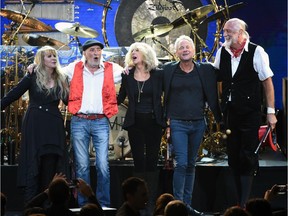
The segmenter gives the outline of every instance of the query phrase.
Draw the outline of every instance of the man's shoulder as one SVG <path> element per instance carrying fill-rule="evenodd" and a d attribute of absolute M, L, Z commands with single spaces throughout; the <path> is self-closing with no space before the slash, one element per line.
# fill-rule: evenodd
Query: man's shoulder
<path fill-rule="evenodd" d="M 139 214 L 135 213 L 129 205 L 125 202 L 126 203 L 123 203 L 121 207 L 117 210 L 116 216 L 139 216 Z"/>
<path fill-rule="evenodd" d="M 215 69 L 212 63 L 210 62 L 198 62 L 197 61 L 196 66 L 200 68 L 200 69 L 213 70 Z"/>
<path fill-rule="evenodd" d="M 162 65 L 161 68 L 164 70 L 166 70 L 169 69 L 167 70 L 175 68 L 178 64 L 180 62 L 176 61 L 171 61 L 173 62 L 168 62 Z"/>

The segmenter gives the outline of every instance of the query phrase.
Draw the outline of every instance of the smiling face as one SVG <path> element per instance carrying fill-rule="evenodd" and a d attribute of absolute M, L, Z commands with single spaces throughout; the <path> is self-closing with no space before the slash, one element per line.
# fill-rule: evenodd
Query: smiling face
<path fill-rule="evenodd" d="M 91 67 L 95 67 L 99 66 L 102 54 L 102 50 L 100 46 L 97 45 L 89 47 L 87 50 L 86 49 L 83 53 L 86 59 L 86 63 Z"/>
<path fill-rule="evenodd" d="M 182 39 L 178 44 L 176 48 L 176 54 L 178 58 L 182 61 L 191 61 L 191 60 L 195 54 L 195 49 L 193 45 L 188 40 Z"/>
<path fill-rule="evenodd" d="M 245 34 L 245 25 L 240 23 L 242 22 L 237 20 L 239 19 L 231 19 L 226 22 L 223 29 L 223 35 L 225 39 L 225 44 L 227 47 L 231 47 L 237 49 L 243 42 L 246 39 Z"/>

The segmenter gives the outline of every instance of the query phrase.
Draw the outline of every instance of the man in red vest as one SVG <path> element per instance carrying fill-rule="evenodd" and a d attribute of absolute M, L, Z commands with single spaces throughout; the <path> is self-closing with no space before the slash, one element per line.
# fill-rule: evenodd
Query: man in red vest
<path fill-rule="evenodd" d="M 115 84 L 121 81 L 121 75 L 123 68 L 118 64 L 110 62 L 103 62 L 102 53 L 104 46 L 101 42 L 93 39 L 88 39 L 83 45 L 83 58 L 79 61 L 74 62 L 63 68 L 67 75 L 70 83 L 70 90 L 68 106 L 69 112 L 73 114 L 71 121 L 71 136 L 76 166 L 76 178 L 80 178 L 90 184 L 90 170 L 89 145 L 91 140 L 96 153 L 96 159 L 95 164 L 97 176 L 97 180 L 96 195 L 102 207 L 110 207 L 110 176 L 108 158 L 109 136 L 109 118 L 118 113 L 118 109 L 116 97 Z M 78 202 L 80 207 L 84 205 L 87 201 L 84 196 L 78 193 Z"/>

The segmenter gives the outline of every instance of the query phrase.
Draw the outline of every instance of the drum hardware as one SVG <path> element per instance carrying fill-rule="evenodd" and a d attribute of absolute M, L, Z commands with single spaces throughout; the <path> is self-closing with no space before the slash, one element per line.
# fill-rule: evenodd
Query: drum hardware
<path fill-rule="evenodd" d="M 24 41 L 28 44 L 32 46 L 43 46 L 48 45 L 55 48 L 56 49 L 60 49 L 60 48 L 65 50 L 69 50 L 70 48 L 70 47 L 63 43 L 59 41 L 52 38 L 51 38 L 36 34 L 23 34 L 22 37 Z"/>
<path fill-rule="evenodd" d="M 17 11 L 14 11 L 6 9 L 1 9 L 0 12 L 0 16 L 2 16 L 13 21 L 14 22 L 18 24 L 21 24 L 30 27 L 39 31 L 51 31 L 52 29 L 52 27 L 47 25 L 44 23 L 35 18 L 29 17 L 30 12 L 31 14 L 31 8 L 29 13 L 29 10 L 26 16 L 25 14 L 24 14 Z"/>
<path fill-rule="evenodd" d="M 173 25 L 171 24 L 160 24 L 156 25 L 151 25 L 150 27 L 140 31 L 134 34 L 133 35 L 133 39 L 134 37 L 135 41 L 141 41 L 145 39 L 146 38 L 154 38 L 158 36 L 160 36 L 166 33 L 167 33 L 173 29 Z"/>
<path fill-rule="evenodd" d="M 178 58 L 171 52 L 170 51 L 170 50 L 165 47 L 160 41 L 155 38 L 152 38 L 152 40 L 155 44 L 155 42 L 159 44 L 163 50 L 164 49 L 172 58 L 171 60 L 177 60 Z"/>
<path fill-rule="evenodd" d="M 112 11 L 112 7 L 111 7 L 109 2 L 110 2 L 112 1 L 107 1 L 107 3 L 105 4 L 98 2 L 97 2 L 93 0 L 85 0 L 93 4 L 97 4 L 97 5 L 105 7 L 103 8 L 111 9 Z"/>
<path fill-rule="evenodd" d="M 212 4 L 208 4 L 210 5 L 203 6 L 187 12 L 186 14 L 181 15 L 178 19 L 174 20 L 171 24 L 172 24 L 174 29 L 182 26 L 187 24 L 187 22 L 191 23 L 194 26 L 198 24 L 199 24 L 200 20 L 204 17 L 214 9 L 214 7 Z"/>
<path fill-rule="evenodd" d="M 200 146 L 198 154 L 201 158 L 202 157 L 204 156 L 203 152 L 204 148 L 208 153 L 210 157 L 217 157 L 226 154 L 226 144 L 227 134 L 221 132 L 221 126 L 219 123 L 215 123 L 215 119 L 213 114 L 211 110 L 210 110 L 208 106 L 205 110 L 205 114 L 207 125 L 208 130 L 205 132 L 204 139 Z"/>
<path fill-rule="evenodd" d="M 3 122 L 5 128 L 1 132 L 2 140 L 1 138 L 2 145 L 4 142 L 3 148 L 7 149 L 5 151 L 8 164 L 14 164 L 17 160 L 17 156 L 19 152 L 20 148 L 21 134 L 21 124 L 24 113 L 27 107 L 27 100 L 23 96 L 14 102 L 2 112 Z M 5 80 L 2 84 L 4 95 L 6 95 L 10 89 L 12 89 L 24 75 L 24 68 L 29 61 L 26 51 L 23 47 L 16 48 L 18 47 L 9 46 L 7 51 L 6 62 L 5 60 L 6 65 L 4 68 L 4 80 Z M 8 65 L 11 61 L 13 65 Z M 22 74 L 18 71 L 21 70 Z M 14 56 L 10 56 L 11 53 Z"/>
<path fill-rule="evenodd" d="M 174 60 L 178 59 L 176 57 L 173 53 L 171 53 L 169 49 L 164 46 L 160 41 L 155 38 L 158 36 L 164 35 L 173 29 L 173 25 L 171 24 L 159 24 L 157 25 L 151 25 L 150 28 L 147 28 L 138 32 L 132 35 L 134 36 L 135 41 L 142 41 L 147 38 L 152 38 L 153 43 L 155 44 L 159 44 L 163 50 L 165 50 L 170 56 L 171 54 L 172 59 Z"/>
<path fill-rule="evenodd" d="M 173 153 L 172 155 L 173 149 L 172 151 L 171 137 L 167 138 L 167 130 L 165 130 L 165 132 L 162 137 L 161 139 L 160 150 L 160 161 L 163 161 L 164 158 L 164 169 L 167 170 L 173 170 Z"/>
<path fill-rule="evenodd" d="M 126 138 L 123 136 L 121 136 L 118 138 L 119 144 L 118 144 L 121 148 L 121 156 L 120 160 L 123 160 L 121 161 L 125 160 L 124 151 L 125 145 L 124 141 L 125 143 Z"/>
<path fill-rule="evenodd" d="M 193 58 L 194 60 L 198 60 L 197 59 L 201 61 L 202 63 L 204 58 L 206 62 L 207 61 L 209 60 L 210 52 L 202 51 L 204 50 L 200 49 L 200 52 L 196 53 L 194 57 Z"/>
<path fill-rule="evenodd" d="M 33 3 L 30 9 L 27 13 L 28 14 L 23 14 L 17 11 L 14 11 L 5 9 L 1 9 L 0 14 L 0 15 L 9 19 L 18 24 L 17 27 L 17 29 L 11 35 L 7 44 L 12 45 L 16 44 L 15 43 L 16 36 L 23 24 L 24 25 L 25 25 L 41 31 L 41 30 L 46 31 L 52 30 L 52 28 L 43 23 L 38 20 L 34 18 L 28 17 L 35 5 L 35 3 Z"/>
<path fill-rule="evenodd" d="M 223 18 L 227 20 L 228 19 L 230 18 L 230 13 L 231 13 L 237 10 L 243 6 L 244 6 L 244 3 L 242 2 L 237 3 L 233 5 L 228 6 L 225 0 L 225 7 L 220 6 L 220 9 L 212 15 L 208 17 L 202 21 L 201 20 L 200 25 L 219 19 Z"/>
<path fill-rule="evenodd" d="M 122 104 L 118 106 L 118 115 L 114 116 L 109 119 L 110 123 L 110 128 L 109 147 L 108 151 L 109 155 L 109 160 L 120 160 L 125 159 L 129 155 L 131 151 L 131 147 L 129 142 L 128 133 L 127 131 L 122 129 L 122 125 L 124 121 L 125 115 L 128 107 L 123 104 Z M 91 143 L 90 141 L 89 150 L 90 157 L 94 157 L 96 156 L 94 147 L 93 146 L 92 142 Z"/>
<path fill-rule="evenodd" d="M 102 26 L 102 33 L 104 41 L 105 46 L 108 47 L 109 47 L 108 38 L 107 39 L 106 24 L 106 20 L 108 12 L 108 8 L 109 9 L 113 10 L 112 9 L 110 6 L 112 0 L 107 0 L 106 5 L 101 4 L 103 5 L 101 6 L 104 6 L 101 22 Z M 102 3 L 96 3 L 99 5 Z"/>
<path fill-rule="evenodd" d="M 200 50 L 202 50 L 204 48 L 208 50 L 208 47 L 204 41 L 199 35 L 197 32 L 198 30 L 198 28 L 196 24 L 198 24 L 200 20 L 210 12 L 213 10 L 214 6 L 210 4 L 210 5 L 203 6 L 195 9 L 185 14 L 182 14 L 181 17 L 172 22 L 172 25 L 175 27 L 182 26 L 185 24 L 187 24 L 189 26 L 192 33 L 194 37 L 194 44 L 196 48 L 197 46 L 197 38 L 200 43 Z"/>
<path fill-rule="evenodd" d="M 94 38 L 98 37 L 98 32 L 93 29 L 86 26 L 80 25 L 80 23 L 79 22 L 73 23 L 63 22 L 59 22 L 55 24 L 55 28 L 61 32 L 63 33 L 77 37 L 90 38 Z"/>

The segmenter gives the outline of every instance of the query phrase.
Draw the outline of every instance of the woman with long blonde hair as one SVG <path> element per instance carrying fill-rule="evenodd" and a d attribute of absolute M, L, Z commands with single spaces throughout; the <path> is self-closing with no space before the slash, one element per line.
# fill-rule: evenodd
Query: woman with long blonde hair
<path fill-rule="evenodd" d="M 68 164 L 66 162 L 67 157 L 65 145 L 65 132 L 62 115 L 58 107 L 60 100 L 67 104 L 68 90 L 68 83 L 65 76 L 61 71 L 57 51 L 53 48 L 49 46 L 44 46 L 37 51 L 34 62 L 34 71 L 25 75 L 20 82 L 3 97 L 1 101 L 1 111 L 18 99 L 27 91 L 29 91 L 29 104 L 23 119 L 22 127 L 20 153 L 18 160 L 18 180 L 17 182 L 19 187 L 24 187 L 25 195 L 25 202 L 29 201 L 35 195 L 47 188 L 54 175 L 59 172 L 65 173 Z"/>

